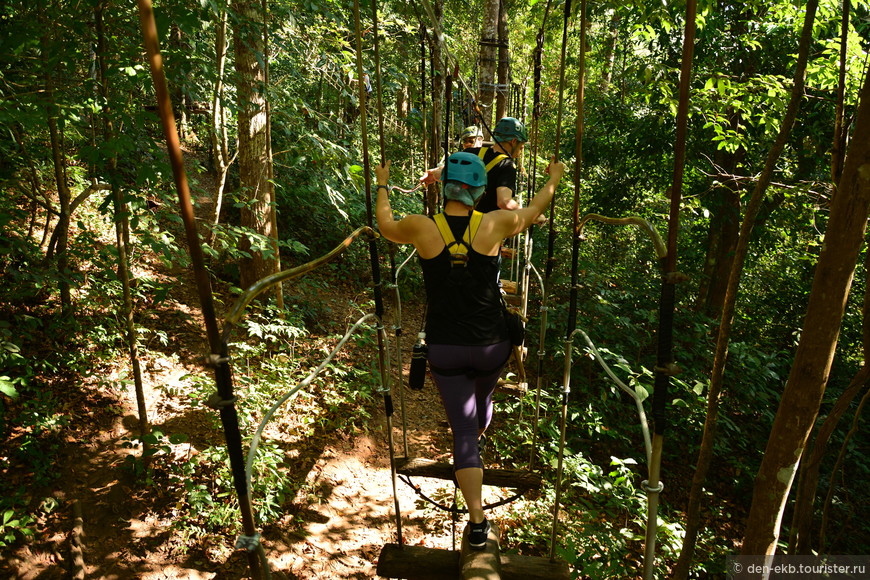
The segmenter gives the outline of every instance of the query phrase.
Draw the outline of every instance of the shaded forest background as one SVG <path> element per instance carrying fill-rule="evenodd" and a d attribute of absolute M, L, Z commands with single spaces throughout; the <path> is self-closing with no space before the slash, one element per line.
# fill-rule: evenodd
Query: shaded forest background
<path fill-rule="evenodd" d="M 173 392 L 188 408 L 202 410 L 215 385 L 202 360 L 207 344 L 176 344 L 178 324 L 202 329 L 195 312 L 173 319 L 178 297 L 195 293 L 136 7 L 131 3 L 9 0 L 0 7 L 0 225 L 0 470 L 0 550 L 11 552 L 39 538 L 68 506 L 52 492 L 66 485 L 54 464 L 74 451 L 69 440 L 95 412 L 70 401 L 111 407 L 121 391 L 142 392 L 142 365 L 159 357 L 183 358 L 191 371 Z M 869 137 L 856 131 L 861 91 L 867 92 L 870 1 L 820 1 L 811 23 L 803 97 L 749 232 L 721 389 L 710 469 L 700 493 L 696 543 L 686 548 L 691 484 L 710 407 L 709 393 L 719 330 L 743 217 L 788 110 L 806 9 L 802 2 L 699 1 L 677 259 L 687 281 L 678 285 L 673 350 L 683 373 L 672 377 L 662 474 L 658 575 L 716 577 L 742 545 L 755 482 L 801 339 L 811 341 L 816 329 L 803 326 L 822 249 L 837 240 L 827 226 L 841 174 Z M 362 2 L 361 58 L 374 90 L 366 107 L 370 140 L 382 137 L 395 185 L 410 189 L 466 125 L 476 121 L 473 99 L 490 125 L 503 113 L 525 120 L 536 136 L 523 156 L 522 197 L 533 187 L 553 149 L 578 172 L 580 211 L 615 217 L 638 215 L 666 234 L 686 2 L 589 2 L 585 30 L 576 4 L 569 9 L 565 63 L 560 63 L 564 4 L 539 1 L 444 2 L 380 2 L 379 75 L 376 69 L 370 4 Z M 169 1 L 155 3 L 162 52 L 219 315 L 224 315 L 244 289 L 272 270 L 297 266 L 326 253 L 368 219 L 353 6 L 343 1 Z M 644 539 L 646 460 L 633 404 L 579 344 L 574 344 L 562 529 L 557 551 L 581 578 L 634 578 Z M 860 414 L 867 395 L 867 248 L 859 259 L 843 266 L 854 272 L 829 373 L 818 387 L 821 404 L 777 534 L 778 550 L 787 553 L 868 554 L 870 523 L 864 483 L 870 478 L 866 421 Z M 347 328 L 324 297 L 351 296 L 360 315 L 373 309 L 369 252 L 357 243 L 320 276 L 265 297 L 251 309 L 233 346 L 244 440 L 247 444 L 264 409 L 316 366 L 327 344 Z M 637 229 L 589 224 L 578 247 L 577 326 L 587 332 L 621 380 L 646 398 L 653 390 L 660 281 L 653 247 Z M 194 457 L 173 452 L 192 435 L 151 426 L 141 405 L 123 469 L 143 495 L 169 489 L 173 532 L 191 545 L 239 533 L 225 449 L 219 439 L 197 440 Z M 550 216 L 557 236 L 550 256 L 546 228 L 535 230 L 533 262 L 540 270 L 552 258 L 547 284 L 547 344 L 529 344 L 532 362 L 542 355 L 545 381 L 537 451 L 540 465 L 553 466 L 557 458 L 560 391 L 571 290 L 573 185 L 565 179 Z M 378 379 L 372 338 L 360 338 L 317 385 L 324 395 L 295 412 L 300 432 L 378 430 Z M 552 521 L 553 469 L 544 469 L 548 481 L 541 493 L 511 505 L 514 521 L 502 543 L 523 553 L 546 554 Z M 261 449 L 255 488 L 257 525 L 273 524 L 295 492 L 286 449 L 275 443 Z M 527 403 L 505 401 L 498 412 L 522 419 L 503 424 L 494 442 L 505 465 L 522 464 L 533 442 Z M 393 207 L 402 213 L 422 212 L 434 195 L 393 193 Z M 404 299 L 412 302 L 423 290 L 413 263 L 399 281 Z M 387 273 L 405 253 L 380 240 L 381 268 Z M 528 336 L 538 337 L 540 291 L 532 290 Z M 582 160 L 575 159 L 578 106 L 582 94 Z M 814 500 L 801 511 L 793 508 L 799 482 Z M 443 81 L 454 61 L 459 75 L 447 100 Z M 541 82 L 536 88 L 534 62 L 538 45 Z M 220 434 L 216 414 L 210 411 L 210 432 Z M 692 570 L 676 570 L 682 552 Z"/>

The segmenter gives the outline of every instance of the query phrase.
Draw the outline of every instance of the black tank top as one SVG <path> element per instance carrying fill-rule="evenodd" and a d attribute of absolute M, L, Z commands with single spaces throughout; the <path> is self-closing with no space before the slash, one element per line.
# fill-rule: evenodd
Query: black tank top
<path fill-rule="evenodd" d="M 497 283 L 500 263 L 500 256 L 485 256 L 469 248 L 466 267 L 451 267 L 450 254 L 446 247 L 439 255 L 429 259 L 420 259 L 427 295 L 426 339 L 428 343 L 473 346 L 494 344 L 508 338 L 501 302 L 500 290 Z M 459 241 L 468 224 L 470 216 L 446 216 L 455 238 Z"/>

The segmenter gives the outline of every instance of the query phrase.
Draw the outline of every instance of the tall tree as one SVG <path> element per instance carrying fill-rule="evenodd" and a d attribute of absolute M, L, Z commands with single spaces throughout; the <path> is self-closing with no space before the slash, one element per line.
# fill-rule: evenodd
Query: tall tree
<path fill-rule="evenodd" d="M 273 257 L 267 257 L 271 252 L 272 223 L 270 209 L 270 195 L 268 182 L 270 159 L 268 154 L 265 89 L 265 72 L 261 62 L 264 51 L 264 40 L 262 33 L 263 16 L 260 12 L 260 3 L 255 0 L 234 0 L 233 9 L 238 17 L 234 30 L 235 65 L 237 76 L 238 111 L 237 115 L 239 172 L 242 201 L 241 216 L 241 225 L 250 229 L 258 235 L 254 242 L 250 236 L 242 240 L 241 249 L 250 255 L 240 261 L 240 286 L 246 288 L 274 270 Z"/>
<path fill-rule="evenodd" d="M 71 288 L 69 278 L 69 268 L 68 245 L 71 210 L 71 192 L 69 186 L 66 165 L 66 156 L 63 146 L 63 135 L 61 127 L 58 122 L 61 114 L 55 97 L 55 70 L 56 56 L 50 45 L 54 42 L 55 29 L 59 24 L 50 19 L 44 6 L 40 3 L 39 18 L 44 24 L 41 40 L 41 52 L 44 78 L 45 106 L 49 131 L 55 180 L 59 202 L 59 218 L 46 255 L 47 260 L 56 259 L 62 312 L 66 317 L 72 314 Z"/>
<path fill-rule="evenodd" d="M 116 233 L 116 245 L 118 252 L 118 276 L 122 284 L 122 296 L 123 334 L 127 344 L 132 372 L 138 412 L 140 438 L 143 442 L 142 454 L 144 464 L 148 464 L 151 456 L 149 443 L 145 439 L 150 430 L 147 414 L 138 349 L 138 332 L 135 324 L 130 279 L 129 257 L 130 221 L 128 215 L 128 207 L 121 189 L 117 172 L 117 157 L 112 153 L 107 160 L 107 171 L 111 185 Z M 94 8 L 95 26 L 97 37 L 97 49 L 99 80 L 104 106 L 102 113 L 103 123 L 103 135 L 106 143 L 112 142 L 116 136 L 109 106 L 110 95 L 105 28 L 103 22 L 105 3 L 101 3 Z"/>
<path fill-rule="evenodd" d="M 784 149 L 796 118 L 803 96 L 807 63 L 818 0 L 808 0 L 798 48 L 798 54 L 788 108 L 780 126 L 779 132 L 767 155 L 764 168 L 755 186 L 742 221 L 717 334 L 716 346 L 709 390 L 707 396 L 707 413 L 695 471 L 692 481 L 687 509 L 686 531 L 680 555 L 674 571 L 674 578 L 680 580 L 688 577 L 700 524 L 700 506 L 707 474 L 713 457 L 713 447 L 718 424 L 719 405 L 724 379 L 724 375 L 735 312 L 738 291 L 751 236 L 760 208 L 773 177 L 774 170 Z"/>
<path fill-rule="evenodd" d="M 482 12 L 479 60 L 479 88 L 478 101 L 485 126 L 492 127 L 493 119 L 493 103 L 495 96 L 498 32 L 499 12 L 501 0 L 485 0 Z"/>
<path fill-rule="evenodd" d="M 219 10 L 218 17 L 218 24 L 216 29 L 215 46 L 216 78 L 212 93 L 210 138 L 213 163 L 217 172 L 217 182 L 214 194 L 213 210 L 211 222 L 215 226 L 219 223 L 226 181 L 231 161 L 229 153 L 228 124 L 227 110 L 224 104 L 224 73 L 227 59 L 228 45 L 226 37 L 227 29 L 227 10 Z M 210 243 L 214 231 L 210 229 L 206 235 L 206 241 Z"/>
<path fill-rule="evenodd" d="M 774 422 L 762 462 L 757 475 L 742 550 L 743 554 L 774 554 L 782 516 L 799 460 L 818 413 L 829 375 L 859 251 L 863 242 L 870 203 L 870 139 L 854 139 L 849 147 L 837 193 L 833 200 L 823 245 L 816 269 L 803 327 L 813 331 L 802 333 L 789 377 Z M 870 70 L 864 80 L 855 126 L 855 135 L 870 135 Z"/>
<path fill-rule="evenodd" d="M 506 115 L 508 108 L 508 93 L 510 85 L 509 78 L 509 65 L 510 61 L 509 52 L 509 39 L 507 21 L 507 11 L 505 5 L 505 0 L 500 0 L 499 5 L 498 32 L 498 51 L 496 101 L 496 109 L 495 120 L 500 119 Z"/>

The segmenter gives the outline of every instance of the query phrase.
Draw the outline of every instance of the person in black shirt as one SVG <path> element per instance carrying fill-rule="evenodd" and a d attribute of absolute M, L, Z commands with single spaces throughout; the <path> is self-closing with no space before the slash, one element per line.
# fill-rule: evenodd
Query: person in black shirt
<path fill-rule="evenodd" d="M 413 244 L 420 256 L 427 296 L 426 336 L 429 366 L 443 402 L 453 435 L 453 451 L 455 476 L 468 508 L 471 528 L 469 542 L 473 549 L 484 549 L 489 528 L 482 506 L 483 467 L 477 441 L 492 419 L 492 393 L 512 348 L 504 320 L 497 278 L 500 248 L 504 238 L 523 232 L 545 211 L 565 170 L 565 164 L 553 161 L 548 167 L 549 179 L 527 207 L 512 211 L 498 210 L 483 214 L 473 211 L 487 184 L 485 166 L 477 155 L 459 151 L 450 156 L 442 173 L 445 199 L 444 218 L 455 240 L 462 240 L 467 229 L 469 235 L 463 245 L 465 261 L 455 260 L 434 217 L 414 213 L 396 221 L 389 200 L 389 161 L 375 169 L 377 180 L 376 216 L 380 233 L 392 242 Z"/>
<path fill-rule="evenodd" d="M 485 192 L 475 208 L 484 214 L 497 209 L 515 210 L 520 207 L 513 197 L 517 187 L 517 173 L 516 160 L 521 153 L 528 138 L 526 129 L 522 122 L 512 117 L 503 117 L 496 125 L 492 133 L 494 144 L 490 147 L 476 147 L 465 149 L 463 151 L 480 156 L 486 168 L 488 180 Z M 420 179 L 426 186 L 441 178 L 441 166 L 426 171 Z"/>

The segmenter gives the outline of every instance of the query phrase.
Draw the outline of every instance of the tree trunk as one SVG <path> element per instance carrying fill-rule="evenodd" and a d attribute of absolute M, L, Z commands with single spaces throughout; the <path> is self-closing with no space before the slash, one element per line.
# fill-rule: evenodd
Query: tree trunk
<path fill-rule="evenodd" d="M 843 123 L 845 92 L 846 63 L 849 27 L 850 0 L 843 0 L 840 51 L 840 62 L 835 113 L 835 120 L 831 158 L 831 180 L 835 186 L 834 191 L 836 195 L 836 186 L 840 178 L 846 146 L 846 133 Z"/>
<path fill-rule="evenodd" d="M 743 554 L 769 555 L 775 552 L 782 515 L 799 459 L 819 410 L 835 351 L 842 319 L 859 251 L 863 240 L 870 202 L 870 139 L 857 139 L 852 142 L 845 162 L 838 192 L 832 203 L 822 251 L 816 268 L 803 328 L 813 330 L 802 334 L 757 477 L 742 550 Z M 855 130 L 855 135 L 870 135 L 870 71 L 862 89 Z"/>
<path fill-rule="evenodd" d="M 814 515 L 814 505 L 819 479 L 821 463 L 827 449 L 827 445 L 842 416 L 850 407 L 853 400 L 865 386 L 870 376 L 870 366 L 864 365 L 852 380 L 849 386 L 839 398 L 818 430 L 818 434 L 812 446 L 806 448 L 801 463 L 788 548 L 788 554 L 812 554 L 811 532 Z"/>
<path fill-rule="evenodd" d="M 264 52 L 264 43 L 258 23 L 262 21 L 258 3 L 254 0 L 235 0 L 232 8 L 240 17 L 234 28 L 238 102 L 238 146 L 240 186 L 243 203 L 241 210 L 241 226 L 254 231 L 261 239 L 254 245 L 247 237 L 240 244 L 240 249 L 251 255 L 240 260 L 240 287 L 245 290 L 262 277 L 274 271 L 273 261 L 264 257 L 263 250 L 270 250 L 269 240 L 272 235 L 268 181 L 269 169 L 268 145 L 267 141 L 265 96 L 262 91 L 265 81 L 264 71 L 258 57 Z"/>
<path fill-rule="evenodd" d="M 445 161 L 445 152 L 443 148 L 443 138 L 442 133 L 445 78 L 446 74 L 441 47 L 434 35 L 429 35 L 430 43 L 430 53 L 432 69 L 431 81 L 432 115 L 432 124 L 430 133 L 431 139 L 429 167 L 433 167 Z M 439 204 L 438 187 L 434 183 L 427 188 L 426 206 L 430 215 L 438 211 Z M 434 4 L 435 15 L 439 28 L 442 24 L 443 8 L 443 0 L 437 0 Z"/>
<path fill-rule="evenodd" d="M 71 294 L 67 248 L 70 222 L 70 209 L 71 195 L 68 185 L 65 158 L 61 143 L 62 139 L 58 123 L 59 110 L 54 99 L 54 79 L 53 66 L 48 59 L 50 35 L 54 26 L 48 22 L 44 9 L 40 9 L 39 18 L 45 25 L 45 32 L 41 38 L 43 61 L 47 122 L 49 129 L 53 167 L 59 202 L 59 218 L 47 250 L 46 259 L 55 259 L 59 277 L 59 290 L 61 302 L 61 312 L 65 317 L 72 314 Z"/>
<path fill-rule="evenodd" d="M 615 66 L 615 60 L 619 37 L 619 25 L 622 17 L 615 12 L 609 24 L 608 36 L 604 47 L 602 76 L 599 83 L 599 90 L 603 93 L 607 92 L 611 83 Z"/>
<path fill-rule="evenodd" d="M 742 187 L 736 178 L 719 177 L 720 184 L 713 189 L 707 207 L 711 214 L 709 228 L 707 250 L 702 281 L 699 290 L 697 306 L 712 318 L 718 318 L 721 314 L 727 290 L 729 273 L 732 267 L 740 230 L 741 193 Z M 740 153 L 723 153 L 717 158 L 717 163 L 728 175 L 733 175 L 739 164 Z M 738 124 L 736 117 L 731 127 L 736 128 Z"/>
<path fill-rule="evenodd" d="M 215 42 L 215 54 L 217 73 L 217 77 L 212 98 L 211 117 L 211 129 L 210 133 L 213 163 L 217 174 L 217 184 L 214 199 L 211 223 L 216 227 L 219 223 L 226 180 L 231 162 L 229 155 L 226 107 L 223 102 L 223 82 L 228 46 L 226 38 L 227 24 L 227 13 L 225 10 L 220 13 Z M 210 243 L 213 238 L 213 228 L 206 233 L 206 243 Z"/>
<path fill-rule="evenodd" d="M 819 429 L 808 458 L 802 458 L 801 463 L 788 548 L 788 554 L 810 554 L 812 547 L 810 537 L 814 513 L 814 504 L 817 491 L 821 461 L 827 448 L 827 444 L 840 419 L 849 407 L 852 401 L 867 383 L 870 378 L 870 366 L 866 363 L 870 358 L 870 247 L 865 252 L 864 264 L 865 280 L 865 290 L 862 311 L 862 331 L 863 352 L 865 363 L 855 376 L 846 390 L 842 393 Z"/>
<path fill-rule="evenodd" d="M 741 148 L 734 152 L 719 150 L 716 154 L 716 165 L 725 174 L 716 178 L 719 183 L 713 190 L 710 201 L 706 206 L 711 213 L 707 250 L 702 281 L 699 289 L 697 307 L 712 318 L 720 318 L 727 293 L 728 280 L 732 267 L 740 229 L 741 194 L 743 187 L 736 175 L 745 156 L 745 150 Z M 752 9 L 736 13 L 732 36 L 736 38 L 746 33 L 748 23 L 756 21 L 757 15 Z M 745 79 L 755 67 L 750 59 L 736 59 L 730 66 L 730 74 L 740 79 Z M 727 112 L 731 131 L 742 132 L 743 120 L 741 113 L 732 107 L 728 107 Z"/>
<path fill-rule="evenodd" d="M 507 12 L 504 4 L 504 0 L 500 0 L 499 5 L 498 32 L 498 52 L 497 75 L 496 104 L 496 120 L 506 116 L 508 108 L 509 80 L 509 45 L 507 23 Z"/>
<path fill-rule="evenodd" d="M 485 127 L 493 127 L 493 103 L 495 96 L 495 90 L 497 55 L 498 28 L 500 0 L 485 0 L 482 12 L 481 33 L 479 60 L 479 88 L 478 101 Z M 484 137 L 490 139 L 489 134 Z"/>
<path fill-rule="evenodd" d="M 107 167 L 110 178 L 113 197 L 114 216 L 118 254 L 118 276 L 121 281 L 123 290 L 122 307 L 124 330 L 124 338 L 127 343 L 133 377 L 138 413 L 140 438 L 143 442 L 142 457 L 144 465 L 148 465 L 151 457 L 150 448 L 145 437 L 150 431 L 145 400 L 140 363 L 138 356 L 138 335 L 133 315 L 133 304 L 131 295 L 128 244 L 129 230 L 128 206 L 125 202 L 116 177 L 117 167 L 117 157 L 111 156 L 107 161 Z M 102 113 L 104 141 L 111 142 L 114 138 L 114 131 L 108 106 L 109 100 L 109 91 L 106 58 L 107 50 L 103 22 L 104 3 L 94 8 L 100 85 L 104 106 Z"/>
<path fill-rule="evenodd" d="M 270 88 L 269 63 L 270 56 L 269 41 L 268 6 L 268 0 L 262 0 L 264 52 L 264 78 L 266 97 L 265 107 L 266 117 L 266 160 L 268 197 L 270 207 L 269 216 L 271 227 L 272 250 L 274 254 L 273 265 L 273 273 L 277 273 L 281 270 L 280 251 L 277 222 L 277 199 L 274 184 L 271 132 L 271 107 L 268 95 Z M 276 305 L 281 312 L 284 308 L 283 284 L 279 281 L 275 286 Z"/>
<path fill-rule="evenodd" d="M 770 150 L 748 205 L 741 227 L 718 330 L 714 360 L 707 400 L 707 413 L 695 471 L 692 481 L 687 509 L 686 529 L 681 552 L 673 574 L 674 580 L 685 580 L 688 576 L 694 552 L 694 548 L 700 526 L 700 507 L 705 480 L 712 458 L 718 419 L 719 405 L 730 338 L 730 333 L 736 308 L 737 293 L 750 240 L 756 217 L 772 178 L 775 167 L 785 146 L 797 115 L 804 91 L 806 66 L 812 35 L 812 27 L 819 0 L 809 0 L 806 5 L 804 22 L 798 49 L 798 54 L 790 100 L 777 137 Z"/>

